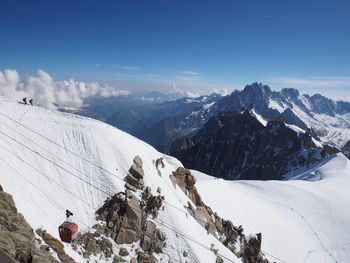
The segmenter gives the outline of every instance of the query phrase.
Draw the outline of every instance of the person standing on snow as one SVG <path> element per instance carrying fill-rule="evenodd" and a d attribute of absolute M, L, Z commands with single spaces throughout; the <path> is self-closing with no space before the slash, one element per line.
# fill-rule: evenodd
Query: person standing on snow
<path fill-rule="evenodd" d="M 25 103 L 27 106 L 27 97 L 23 98 L 24 105 Z"/>
<path fill-rule="evenodd" d="M 66 219 L 69 219 L 72 215 L 73 217 L 73 213 L 67 209 L 66 212 Z"/>
<path fill-rule="evenodd" d="M 32 107 L 33 105 L 33 99 L 30 99 L 29 102 L 31 105 Z"/>

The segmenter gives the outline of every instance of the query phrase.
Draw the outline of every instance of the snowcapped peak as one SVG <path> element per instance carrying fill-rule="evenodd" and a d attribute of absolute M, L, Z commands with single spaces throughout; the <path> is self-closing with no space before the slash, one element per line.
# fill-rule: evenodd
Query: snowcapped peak
<path fill-rule="evenodd" d="M 261 96 L 265 98 L 270 96 L 271 95 L 271 91 L 270 87 L 261 83 L 258 83 L 256 82 L 249 85 L 246 85 L 242 92 L 250 95 L 251 96 Z"/>
<path fill-rule="evenodd" d="M 135 190 L 132 195 L 126 192 L 126 183 L 132 183 L 136 174 L 142 177 L 142 183 L 153 195 L 161 193 L 164 203 L 156 218 L 149 217 L 146 223 L 151 235 L 162 232 L 161 243 L 166 237 L 166 246 L 160 256 L 155 255 L 157 262 L 182 261 L 185 253 L 190 262 L 215 262 L 218 258 L 226 262 L 242 262 L 230 249 L 220 242 L 217 233 L 208 234 L 204 226 L 185 208 L 193 203 L 186 193 L 171 181 L 170 175 L 183 165 L 176 159 L 162 154 L 149 145 L 118 129 L 96 120 L 60 112 L 47 110 L 36 106 L 30 106 L 0 98 L 0 182 L 3 188 L 12 195 L 18 210 L 21 212 L 34 230 L 41 228 L 51 234 L 54 238 L 59 239 L 58 227 L 65 219 L 65 209 L 72 211 L 82 235 L 89 236 L 88 232 L 101 236 L 101 220 L 95 219 L 95 213 L 109 200 L 115 200 L 120 195 L 128 196 L 131 202 L 128 207 L 141 204 L 141 191 Z M 117 256 L 122 246 L 128 249 L 130 255 L 126 258 L 136 257 L 136 249 L 142 247 L 141 240 L 121 245 L 118 240 L 126 240 L 138 235 L 130 233 L 120 239 L 114 237 L 108 238 L 109 249 Z M 64 244 L 65 252 L 77 262 L 86 262 L 84 246 L 80 247 L 81 255 L 68 244 Z M 112 262 L 113 258 L 97 257 L 90 257 L 99 262 Z M 191 209 L 197 213 L 195 203 Z M 209 214 L 205 220 L 212 220 Z M 216 253 L 209 249 L 214 246 Z M 117 215 L 113 214 L 113 222 Z M 155 227 L 154 232 L 150 231 Z"/>
<path fill-rule="evenodd" d="M 298 90 L 293 88 L 285 88 L 281 90 L 281 95 L 284 97 L 294 101 L 295 100 L 300 96 L 298 95 L 300 95 Z"/>

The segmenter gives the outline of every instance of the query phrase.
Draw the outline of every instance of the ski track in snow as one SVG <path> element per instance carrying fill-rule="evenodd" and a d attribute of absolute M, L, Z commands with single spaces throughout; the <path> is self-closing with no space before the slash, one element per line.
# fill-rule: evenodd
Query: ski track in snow
<path fill-rule="evenodd" d="M 215 207 L 216 211 L 224 217 L 229 218 L 237 225 L 242 224 L 248 233 L 263 232 L 262 250 L 286 262 L 349 262 L 350 254 L 350 213 L 348 209 L 350 205 L 350 169 L 349 162 L 341 153 L 334 157 L 311 169 L 309 175 L 304 171 L 302 176 L 303 180 L 277 181 L 234 181 L 230 182 L 204 175 L 196 171 L 192 171 L 198 179 L 197 186 L 200 192 L 204 192 L 203 199 L 210 207 Z M 226 202 L 229 200 L 235 203 L 228 209 Z M 267 254 L 271 261 L 275 259 Z M 314 180 L 315 175 L 318 179 Z"/>

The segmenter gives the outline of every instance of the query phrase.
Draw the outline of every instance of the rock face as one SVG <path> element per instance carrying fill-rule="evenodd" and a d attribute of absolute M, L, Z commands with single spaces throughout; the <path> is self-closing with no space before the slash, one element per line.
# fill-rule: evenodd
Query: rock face
<path fill-rule="evenodd" d="M 342 150 L 343 154 L 349 159 L 350 159 L 350 141 L 348 141 L 341 150 Z"/>
<path fill-rule="evenodd" d="M 227 247 L 237 256 L 241 258 L 244 263 L 268 263 L 269 261 L 265 258 L 261 251 L 261 234 L 257 234 L 256 236 L 246 236 L 243 232 L 243 228 L 240 226 L 236 228 L 231 221 L 223 219 L 208 206 L 205 205 L 195 186 L 196 180 L 189 170 L 183 167 L 179 167 L 169 176 L 174 186 L 179 186 L 190 199 L 196 207 L 194 207 L 190 202 L 186 208 L 191 216 L 195 218 L 197 222 L 211 234 Z M 217 256 L 216 262 L 223 262 L 221 257 Z M 217 250 L 213 248 L 213 252 L 217 254 Z"/>
<path fill-rule="evenodd" d="M 144 201 L 140 201 L 133 195 L 130 197 L 125 198 L 124 193 L 118 193 L 109 200 L 106 200 L 105 204 L 97 212 L 97 219 L 105 222 L 105 225 L 96 225 L 97 232 L 105 235 L 115 240 L 117 244 L 130 244 L 137 241 L 140 241 L 140 245 L 143 250 L 150 253 L 154 252 L 159 253 L 163 251 L 165 238 L 164 234 L 159 230 L 157 228 L 155 224 L 147 219 L 147 214 L 152 213 L 152 215 L 157 215 L 154 211 L 159 205 L 159 200 L 163 199 L 151 195 Z"/>
<path fill-rule="evenodd" d="M 0 248 L 11 257 L 17 261 L 22 262 L 58 262 L 44 247 L 40 248 L 38 242 L 35 238 L 33 230 L 29 224 L 27 223 L 22 214 L 18 213 L 14 202 L 12 196 L 4 192 L 0 185 Z"/>
<path fill-rule="evenodd" d="M 178 158 L 186 166 L 220 178 L 229 179 L 256 179 L 261 180 L 282 179 L 282 175 L 297 168 L 310 164 L 337 152 L 336 148 L 328 147 L 323 147 L 315 143 L 316 136 L 311 129 L 307 129 L 305 133 L 299 133 L 293 130 L 280 121 L 270 121 L 264 126 L 246 110 L 240 113 L 232 112 L 220 112 L 216 118 L 210 119 L 206 125 L 192 138 L 174 144 L 171 153 Z"/>
<path fill-rule="evenodd" d="M 90 232 L 82 234 L 80 232 L 78 235 L 72 242 L 72 246 L 74 249 L 79 251 L 78 246 L 81 246 L 82 250 L 81 252 L 84 258 L 88 258 L 92 255 L 96 256 L 101 253 L 104 257 L 109 258 L 112 256 L 113 252 L 112 245 L 111 241 L 102 236 L 97 231 L 94 233 L 90 233 Z"/>
<path fill-rule="evenodd" d="M 138 189 L 143 189 L 144 185 L 143 178 L 144 176 L 143 163 L 142 159 L 138 156 L 137 156 L 133 159 L 133 163 L 129 170 L 129 173 L 126 178 L 126 183 L 125 187 L 135 192 Z"/>
<path fill-rule="evenodd" d="M 97 216 L 96 219 L 105 222 L 104 224 L 99 224 L 95 226 L 97 233 L 105 235 L 113 239 L 118 244 L 130 244 L 140 240 L 140 245 L 143 251 L 150 253 L 154 252 L 159 253 L 163 250 L 165 243 L 165 235 L 157 228 L 155 224 L 147 219 L 148 215 L 156 217 L 159 209 L 161 208 L 164 197 L 159 195 L 155 196 L 151 194 L 151 189 L 147 186 L 141 194 L 143 200 L 139 200 L 131 191 L 121 192 L 116 194 L 111 198 L 106 200 L 104 205 L 96 212 Z M 139 178 L 137 179 L 141 181 L 144 175 L 142 167 L 142 159 L 138 156 L 136 156 L 129 171 L 130 173 L 127 177 Z M 140 189 L 135 187 L 136 191 Z"/>
<path fill-rule="evenodd" d="M 58 257 L 62 262 L 69 263 L 75 263 L 75 262 L 70 256 L 65 253 L 63 244 L 58 240 L 44 230 L 40 229 L 37 229 L 36 232 L 44 241 L 46 244 L 56 252 Z"/>

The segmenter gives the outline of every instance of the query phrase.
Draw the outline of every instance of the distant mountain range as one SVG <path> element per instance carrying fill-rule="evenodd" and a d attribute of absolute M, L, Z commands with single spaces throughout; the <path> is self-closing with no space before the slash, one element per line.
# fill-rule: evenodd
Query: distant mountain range
<path fill-rule="evenodd" d="M 300 94 L 298 90 L 289 88 L 278 91 L 272 91 L 269 86 L 257 82 L 246 86 L 243 90 L 236 90 L 226 97 L 216 94 L 194 98 L 182 98 L 158 103 L 154 100 L 141 98 L 125 98 L 116 105 L 112 103 L 107 104 L 108 112 L 96 111 L 95 108 L 106 110 L 98 99 L 84 110 L 104 116 L 101 119 L 112 125 L 124 130 L 149 143 L 164 153 L 176 155 L 186 166 L 220 177 L 231 179 L 282 179 L 284 174 L 303 165 L 308 165 L 321 159 L 343 148 L 344 154 L 350 157 L 350 143 L 346 144 L 350 139 L 350 102 L 335 101 L 318 94 L 312 95 Z M 150 97 L 158 95 L 152 93 Z M 224 126 L 219 128 L 221 122 Z M 289 146 L 292 141 L 293 147 Z"/>
<path fill-rule="evenodd" d="M 264 125 L 256 119 L 255 114 L 247 109 L 240 113 L 227 111 L 219 113 L 217 117 L 209 119 L 206 125 L 195 134 L 192 138 L 184 140 L 180 139 L 174 142 L 170 150 L 170 154 L 176 157 L 184 163 L 187 167 L 222 178 L 232 180 L 238 179 L 259 180 L 282 180 L 284 175 L 301 167 L 308 167 L 314 163 L 332 155 L 338 152 L 336 148 L 320 143 L 318 139 L 311 129 L 307 129 L 305 132 L 295 126 L 286 124 L 282 121 L 269 121 Z"/>

